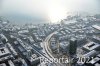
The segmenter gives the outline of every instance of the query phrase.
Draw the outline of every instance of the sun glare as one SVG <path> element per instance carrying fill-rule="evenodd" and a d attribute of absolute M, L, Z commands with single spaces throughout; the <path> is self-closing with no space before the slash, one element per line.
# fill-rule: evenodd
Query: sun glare
<path fill-rule="evenodd" d="M 51 23 L 57 23 L 62 20 L 60 19 L 64 19 L 66 16 L 66 10 L 61 4 L 56 1 L 55 3 L 55 1 L 51 1 L 50 3 L 49 1 L 48 8 L 48 16 Z"/>

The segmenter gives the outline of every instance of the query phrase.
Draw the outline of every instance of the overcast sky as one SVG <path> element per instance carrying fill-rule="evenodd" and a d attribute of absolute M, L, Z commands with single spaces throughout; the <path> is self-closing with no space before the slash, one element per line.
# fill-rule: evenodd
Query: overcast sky
<path fill-rule="evenodd" d="M 18 17 L 18 15 L 22 15 L 26 16 L 24 15 L 36 17 L 35 20 L 36 18 L 39 19 L 48 19 L 49 15 L 48 14 L 50 9 L 52 9 L 53 11 L 53 7 L 55 7 L 54 10 L 56 10 L 55 8 L 57 8 L 54 6 L 57 6 L 58 10 L 62 9 L 62 8 L 66 10 L 66 12 L 72 11 L 70 12 L 77 11 L 81 11 L 93 13 L 99 13 L 100 11 L 100 0 L 0 0 L 1 1 L 0 4 L 0 15 L 13 15 L 13 16 L 17 14 Z"/>
<path fill-rule="evenodd" d="M 38 13 L 36 12 L 41 13 L 39 12 L 45 13 L 48 8 L 48 6 L 52 6 L 52 4 L 56 4 L 54 5 L 58 4 L 64 7 L 69 10 L 82 10 L 87 11 L 87 10 L 89 11 L 93 10 L 93 12 L 96 8 L 96 12 L 99 8 L 100 6 L 100 1 L 98 0 L 0 0 L 3 2 L 0 3 L 1 5 L 1 10 L 0 11 L 7 12 L 15 12 L 30 13 L 36 13 L 34 12 Z M 88 9 L 86 10 L 85 10 L 83 9 Z"/>

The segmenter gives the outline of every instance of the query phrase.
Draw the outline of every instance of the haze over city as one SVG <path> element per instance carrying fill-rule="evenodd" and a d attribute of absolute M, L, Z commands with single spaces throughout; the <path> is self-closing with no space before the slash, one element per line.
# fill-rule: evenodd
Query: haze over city
<path fill-rule="evenodd" d="M 100 66 L 100 0 L 0 0 L 0 66 Z"/>
<path fill-rule="evenodd" d="M 5 17 L 13 23 L 19 24 L 30 23 L 38 24 L 41 23 L 47 23 L 49 22 L 56 23 L 62 19 L 66 18 L 67 14 L 67 12 L 81 12 L 96 13 L 100 13 L 100 0 L 1 0 L 0 3 L 0 15 Z"/>

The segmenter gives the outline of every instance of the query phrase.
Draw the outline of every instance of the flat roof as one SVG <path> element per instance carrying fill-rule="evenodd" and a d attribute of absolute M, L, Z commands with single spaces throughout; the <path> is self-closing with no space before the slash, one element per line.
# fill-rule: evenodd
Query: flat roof
<path fill-rule="evenodd" d="M 0 56 L 2 56 L 6 54 L 10 54 L 9 50 L 5 47 L 1 47 L 3 48 L 0 48 Z"/>
<path fill-rule="evenodd" d="M 99 54 L 96 56 L 100 58 L 100 54 Z"/>
<path fill-rule="evenodd" d="M 100 61 L 100 58 L 97 57 L 90 61 L 91 64 L 95 64 L 96 62 Z"/>
<path fill-rule="evenodd" d="M 100 64 L 98 63 L 96 63 L 95 66 L 100 66 Z"/>
<path fill-rule="evenodd" d="M 88 43 L 82 47 L 88 50 L 92 50 L 98 47 L 100 47 L 100 45 L 94 42 L 90 42 Z"/>
<path fill-rule="evenodd" d="M 4 63 L 0 64 L 0 66 L 7 66 L 5 65 L 7 64 Z"/>
<path fill-rule="evenodd" d="M 92 27 L 98 30 L 100 30 L 100 26 L 96 25 L 93 25 Z"/>
<path fill-rule="evenodd" d="M 94 50 L 91 51 L 83 55 L 83 57 L 90 57 L 96 55 L 98 52 Z"/>

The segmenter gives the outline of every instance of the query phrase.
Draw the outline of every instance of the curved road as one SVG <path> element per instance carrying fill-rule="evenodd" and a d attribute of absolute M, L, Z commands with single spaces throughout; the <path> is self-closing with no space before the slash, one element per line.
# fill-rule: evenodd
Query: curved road
<path fill-rule="evenodd" d="M 43 48 L 45 51 L 47 57 L 48 55 L 48 58 L 53 59 L 54 59 L 54 57 L 51 53 L 51 49 L 49 47 L 49 41 L 53 35 L 57 33 L 57 31 L 62 30 L 60 29 L 56 31 L 55 31 L 46 37 L 46 38 L 43 42 Z M 54 62 L 55 66 L 62 66 L 64 65 L 59 63 L 55 63 Z"/>
<path fill-rule="evenodd" d="M 52 33 L 48 36 L 46 38 L 43 43 L 44 43 L 44 48 L 46 52 L 46 53 L 49 57 L 50 58 L 54 58 L 52 54 L 50 53 L 51 49 L 49 47 L 49 41 L 53 35 L 57 33 L 57 31 L 56 31 Z"/>
<path fill-rule="evenodd" d="M 51 50 L 49 46 L 49 41 L 53 35 L 57 33 L 57 31 L 58 31 L 63 29 L 58 29 L 60 30 L 55 31 L 46 37 L 46 38 L 43 42 L 43 48 L 45 51 L 47 57 L 48 55 L 48 58 L 52 58 L 53 60 L 54 56 L 51 54 Z M 65 65 L 58 63 L 53 63 L 57 66 L 66 66 L 66 65 Z M 72 65 L 68 65 L 67 66 L 71 66 Z"/>

